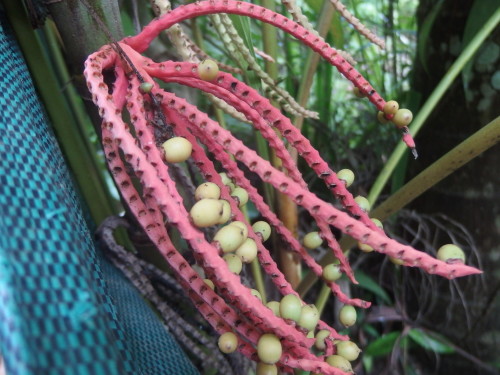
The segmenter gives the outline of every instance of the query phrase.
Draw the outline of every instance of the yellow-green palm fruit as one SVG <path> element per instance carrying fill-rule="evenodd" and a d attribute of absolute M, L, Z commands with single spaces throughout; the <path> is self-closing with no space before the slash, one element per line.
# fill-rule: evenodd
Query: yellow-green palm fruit
<path fill-rule="evenodd" d="M 326 346 L 325 339 L 330 336 L 330 331 L 328 330 L 321 330 L 317 332 L 315 337 L 316 339 L 315 344 L 314 344 L 317 349 L 322 351 L 325 350 Z"/>
<path fill-rule="evenodd" d="M 219 186 L 214 183 L 210 182 L 205 182 L 198 186 L 195 191 L 195 198 L 197 201 L 203 199 L 214 199 L 218 200 L 220 197 L 221 191 Z"/>
<path fill-rule="evenodd" d="M 219 69 L 218 64 L 214 61 L 210 59 L 207 59 L 202 61 L 202 62 L 198 64 L 198 71 L 199 77 L 203 80 L 207 81 L 211 81 L 215 79 L 219 73 Z"/>
<path fill-rule="evenodd" d="M 374 249 L 370 245 L 364 244 L 359 241 L 358 242 L 358 248 L 364 252 L 372 252 Z M 371 220 L 375 225 L 381 229 L 383 229 L 383 225 L 381 221 L 380 220 L 375 218 L 371 218 Z"/>
<path fill-rule="evenodd" d="M 282 346 L 280 341 L 278 337 L 273 334 L 267 333 L 261 336 L 258 341 L 257 346 L 257 353 L 260 360 L 262 362 L 269 365 L 275 364 L 281 358 L 282 352 Z"/>
<path fill-rule="evenodd" d="M 314 304 L 310 304 L 302 306 L 301 313 L 298 323 L 299 325 L 309 331 L 314 330 L 320 318 L 318 309 Z"/>
<path fill-rule="evenodd" d="M 236 249 L 235 254 L 241 257 L 243 263 L 250 263 L 257 257 L 258 251 L 257 245 L 255 241 L 250 238 L 248 238 Z"/>
<path fill-rule="evenodd" d="M 393 118 L 392 117 L 392 121 L 398 128 L 402 128 L 409 125 L 413 119 L 413 115 L 411 111 L 407 109 L 398 109 Z"/>
<path fill-rule="evenodd" d="M 383 113 L 387 115 L 395 115 L 396 113 L 399 109 L 399 104 L 397 101 L 391 100 L 386 102 L 383 109 Z"/>
<path fill-rule="evenodd" d="M 319 247 L 323 243 L 323 239 L 321 237 L 319 232 L 315 231 L 307 233 L 304 237 L 303 242 L 304 246 L 310 249 L 313 249 Z"/>
<path fill-rule="evenodd" d="M 340 310 L 339 315 L 339 319 L 340 323 L 346 327 L 350 327 L 356 323 L 357 315 L 356 309 L 353 306 L 349 305 L 344 305 Z"/>
<path fill-rule="evenodd" d="M 227 264 L 230 271 L 235 274 L 239 275 L 242 269 L 243 265 L 243 264 L 238 256 L 234 254 L 225 254 L 223 258 Z"/>
<path fill-rule="evenodd" d="M 349 361 L 343 357 L 339 355 L 331 355 L 326 358 L 326 361 L 330 366 L 338 368 L 343 371 L 348 373 L 352 373 L 353 372 L 352 367 Z"/>
<path fill-rule="evenodd" d="M 378 111 L 377 116 L 378 121 L 382 124 L 387 124 L 389 121 L 385 116 L 384 112 L 382 111 Z"/>
<path fill-rule="evenodd" d="M 226 185 L 230 183 L 232 183 L 232 181 L 225 172 L 221 172 L 220 174 L 219 172 L 219 175 L 221 178 L 223 184 Z"/>
<path fill-rule="evenodd" d="M 225 332 L 219 337 L 218 342 L 218 346 L 220 350 L 224 353 L 233 353 L 237 348 L 238 344 L 238 340 L 236 335 L 232 332 Z"/>
<path fill-rule="evenodd" d="M 263 242 L 264 241 L 265 241 L 270 237 L 271 233 L 271 227 L 267 222 L 263 221 L 256 221 L 252 226 L 253 229 L 256 234 L 260 234 Z"/>
<path fill-rule="evenodd" d="M 280 314 L 282 318 L 287 319 L 294 320 L 292 321 L 298 322 L 300 318 L 302 309 L 302 304 L 300 300 L 296 295 L 292 294 L 288 294 L 281 299 L 280 304 Z"/>
<path fill-rule="evenodd" d="M 359 205 L 360 209 L 365 212 L 369 212 L 370 208 L 370 204 L 367 198 L 366 198 L 362 196 L 358 196 L 354 198 L 355 202 Z"/>
<path fill-rule="evenodd" d="M 229 202 L 225 200 L 218 200 L 221 202 L 222 206 L 222 213 L 219 221 L 218 224 L 223 224 L 225 223 L 230 219 L 231 215 L 231 208 Z"/>
<path fill-rule="evenodd" d="M 437 259 L 441 260 L 448 263 L 465 263 L 465 254 L 461 248 L 453 244 L 447 244 L 439 248 L 437 252 Z"/>
<path fill-rule="evenodd" d="M 340 180 L 345 182 L 345 186 L 347 187 L 351 186 L 354 181 L 355 177 L 354 173 L 352 170 L 348 169 L 341 169 L 337 174 L 337 178 Z"/>
<path fill-rule="evenodd" d="M 246 224 L 244 222 L 240 221 L 233 221 L 228 225 L 234 225 L 241 229 L 243 231 L 243 235 L 246 239 L 248 235 L 248 228 Z"/>
<path fill-rule="evenodd" d="M 329 264 L 323 268 L 323 272 L 322 274 L 323 278 L 327 281 L 335 281 L 339 279 L 342 275 L 341 268 L 339 264 L 337 264 L 331 263 L 333 264 Z"/>
<path fill-rule="evenodd" d="M 341 341 L 336 344 L 336 346 L 337 354 L 343 357 L 347 360 L 353 362 L 351 361 L 355 361 L 358 357 L 361 351 L 357 345 L 354 342 L 350 341 Z"/>
<path fill-rule="evenodd" d="M 278 369 L 276 365 L 272 364 L 267 364 L 263 362 L 258 362 L 257 365 L 256 371 L 256 375 L 277 375 L 278 373 Z"/>
<path fill-rule="evenodd" d="M 204 279 L 205 284 L 208 286 L 213 290 L 215 289 L 215 286 L 213 282 L 209 279 Z"/>
<path fill-rule="evenodd" d="M 231 192 L 231 196 L 237 200 L 239 208 L 243 206 L 248 202 L 249 198 L 248 192 L 244 189 L 240 187 L 235 187 Z"/>
<path fill-rule="evenodd" d="M 271 301 L 266 304 L 266 305 L 273 313 L 275 316 L 280 317 L 281 317 L 280 310 L 280 302 L 275 301 Z"/>
<path fill-rule="evenodd" d="M 255 289 L 251 289 L 251 294 L 253 295 L 261 301 L 262 301 L 262 297 L 259 291 Z"/>
<path fill-rule="evenodd" d="M 222 252 L 227 253 L 232 252 L 238 248 L 244 242 L 246 238 L 242 229 L 235 225 L 227 225 L 227 226 L 220 228 L 214 236 L 213 240 L 218 242 L 218 245 Z"/>
<path fill-rule="evenodd" d="M 221 220 L 223 213 L 223 205 L 220 200 L 210 199 L 201 199 L 193 205 L 190 211 L 190 215 L 194 225 L 198 227 L 207 227 L 218 224 Z"/>
<path fill-rule="evenodd" d="M 165 156 L 165 160 L 170 163 L 177 163 L 182 162 L 186 160 L 191 156 L 192 150 L 192 145 L 186 138 L 180 137 L 172 137 L 163 143 L 162 146 Z"/>

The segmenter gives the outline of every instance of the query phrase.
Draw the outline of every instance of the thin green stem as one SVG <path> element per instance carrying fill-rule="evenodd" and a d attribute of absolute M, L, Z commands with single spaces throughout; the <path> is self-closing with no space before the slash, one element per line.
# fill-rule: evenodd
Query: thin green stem
<path fill-rule="evenodd" d="M 478 50 L 485 40 L 500 22 L 500 7 L 484 25 L 470 42 L 447 72 L 433 92 L 419 111 L 410 128 L 411 133 L 415 136 L 421 128 L 440 100 L 458 75 L 464 68 L 467 63 Z M 400 160 L 406 150 L 406 146 L 401 142 L 395 149 L 382 170 L 369 193 L 368 200 L 372 204 L 376 201 Z"/>

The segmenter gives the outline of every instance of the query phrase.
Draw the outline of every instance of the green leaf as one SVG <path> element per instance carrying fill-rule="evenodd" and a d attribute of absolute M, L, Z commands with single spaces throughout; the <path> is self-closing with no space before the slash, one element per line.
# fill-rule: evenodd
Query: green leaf
<path fill-rule="evenodd" d="M 355 271 L 355 277 L 358 282 L 360 287 L 365 289 L 371 292 L 381 299 L 384 302 L 389 305 L 393 305 L 391 299 L 385 290 L 381 287 L 378 284 L 375 280 L 363 272 L 361 271 Z"/>
<path fill-rule="evenodd" d="M 401 331 L 395 331 L 384 335 L 372 342 L 366 347 L 364 351 L 364 355 L 373 356 L 383 356 L 389 354 L 393 349 L 396 342 L 401 335 Z"/>
<path fill-rule="evenodd" d="M 427 40 L 436 19 L 444 2 L 445 1 L 440 0 L 439 2 L 435 3 L 433 8 L 424 21 L 418 36 L 419 41 L 418 46 L 418 55 L 424 70 L 428 72 L 428 68 L 427 64 L 428 60 L 427 55 L 427 43 L 423 42 L 423 41 Z"/>
<path fill-rule="evenodd" d="M 456 352 L 453 347 L 449 345 L 448 340 L 442 336 L 436 333 L 430 333 L 418 328 L 413 328 L 408 332 L 408 336 L 419 345 L 424 348 L 431 351 L 442 354 L 448 354 Z"/>

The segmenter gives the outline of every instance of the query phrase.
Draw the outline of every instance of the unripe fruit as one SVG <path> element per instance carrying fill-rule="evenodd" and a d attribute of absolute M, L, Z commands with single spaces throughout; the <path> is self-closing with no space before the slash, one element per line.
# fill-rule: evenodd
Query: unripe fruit
<path fill-rule="evenodd" d="M 251 238 L 247 238 L 243 243 L 243 244 L 238 247 L 235 252 L 235 254 L 239 256 L 241 259 L 243 263 L 250 263 L 256 258 L 258 251 L 257 245 L 255 241 Z"/>
<path fill-rule="evenodd" d="M 221 178 L 223 184 L 226 185 L 229 183 L 232 183 L 232 181 L 225 172 L 221 172 L 220 174 L 219 172 L 219 175 Z"/>
<path fill-rule="evenodd" d="M 204 281 L 207 286 L 209 286 L 213 291 L 215 288 L 215 286 L 213 282 L 209 279 L 205 279 L 202 281 Z"/>
<path fill-rule="evenodd" d="M 280 317 L 281 317 L 280 310 L 280 303 L 276 301 L 271 301 L 266 304 L 266 306 L 272 311 L 275 316 Z"/>
<path fill-rule="evenodd" d="M 448 244 L 439 248 L 437 252 L 437 259 L 441 260 L 448 263 L 465 263 L 465 254 L 461 248 L 453 244 Z"/>
<path fill-rule="evenodd" d="M 251 289 L 251 294 L 253 295 L 261 301 L 262 301 L 262 297 L 259 291 L 255 289 Z"/>
<path fill-rule="evenodd" d="M 210 199 L 201 199 L 193 205 L 190 211 L 190 215 L 193 222 L 195 226 L 200 227 L 208 227 L 214 225 L 219 224 L 223 214 L 223 206 L 220 200 Z"/>
<path fill-rule="evenodd" d="M 238 340 L 236 335 L 232 332 L 226 332 L 220 336 L 218 340 L 218 345 L 220 350 L 224 353 L 230 353 L 234 352 L 237 348 L 238 344 Z"/>
<path fill-rule="evenodd" d="M 352 170 L 348 169 L 341 169 L 337 174 L 337 178 L 345 182 L 345 186 L 347 187 L 351 186 L 355 178 L 354 172 Z"/>
<path fill-rule="evenodd" d="M 208 59 L 205 60 L 198 64 L 198 73 L 201 79 L 207 81 L 211 81 L 215 79 L 219 71 L 218 65 L 215 61 Z"/>
<path fill-rule="evenodd" d="M 364 244 L 358 241 L 358 248 L 364 252 L 372 252 L 374 249 L 370 245 Z M 379 220 L 375 218 L 371 218 L 371 220 L 375 225 L 381 229 L 383 229 L 383 225 L 380 220 Z"/>
<path fill-rule="evenodd" d="M 314 344 L 317 349 L 322 351 L 325 350 L 326 346 L 325 339 L 330 336 L 330 331 L 328 330 L 321 330 L 317 332 L 315 337 L 316 339 L 315 344 Z"/>
<path fill-rule="evenodd" d="M 350 327 L 356 323 L 357 315 L 356 310 L 353 306 L 349 305 L 344 305 L 340 310 L 339 315 L 339 319 L 340 323 L 346 327 Z"/>
<path fill-rule="evenodd" d="M 389 121 L 385 116 L 384 112 L 380 111 L 378 111 L 377 116 L 378 121 L 382 124 L 387 124 Z"/>
<path fill-rule="evenodd" d="M 350 362 L 343 357 L 339 355 L 331 355 L 326 358 L 326 361 L 330 366 L 335 367 L 345 372 L 353 372 Z"/>
<path fill-rule="evenodd" d="M 341 269 L 339 264 L 328 264 L 328 265 L 324 267 L 322 277 L 327 281 L 335 281 L 339 279 L 342 275 Z"/>
<path fill-rule="evenodd" d="M 278 373 L 278 369 L 276 365 L 272 364 L 267 364 L 263 362 L 259 362 L 257 365 L 256 371 L 256 375 L 277 375 Z"/>
<path fill-rule="evenodd" d="M 354 342 L 350 341 L 341 341 L 336 344 L 337 355 L 339 355 L 343 357 L 347 360 L 349 361 L 353 361 L 357 359 L 361 351 L 357 345 Z"/>
<path fill-rule="evenodd" d="M 298 296 L 292 294 L 288 294 L 281 299 L 280 304 L 280 314 L 282 318 L 287 319 L 294 320 L 292 321 L 298 322 L 300 318 L 302 309 L 302 304 Z"/>
<path fill-rule="evenodd" d="M 244 222 L 240 221 L 233 221 L 228 225 L 233 225 L 238 227 L 239 228 L 243 231 L 243 235 L 246 239 L 248 235 L 248 228 L 246 224 Z"/>
<path fill-rule="evenodd" d="M 379 219 L 375 218 L 371 218 L 371 220 L 378 228 L 383 229 L 383 224 Z"/>
<path fill-rule="evenodd" d="M 265 241 L 270 237 L 271 233 L 271 228 L 270 226 L 267 222 L 263 221 L 256 221 L 252 226 L 253 229 L 256 234 L 260 234 L 262 238 L 262 241 Z"/>
<path fill-rule="evenodd" d="M 237 186 L 232 182 L 227 182 L 229 183 L 225 184 L 227 186 L 231 193 L 235 190 Z"/>
<path fill-rule="evenodd" d="M 174 137 L 169 139 L 161 145 L 165 154 L 165 158 L 167 162 L 171 163 L 175 163 L 182 162 L 186 160 L 191 156 L 192 150 L 192 145 L 186 138 L 180 137 Z"/>
<path fill-rule="evenodd" d="M 314 232 L 310 232 L 305 235 L 303 239 L 303 243 L 306 248 L 313 249 L 319 247 L 323 242 L 323 240 L 320 235 L 319 232 L 315 231 Z"/>
<path fill-rule="evenodd" d="M 231 252 L 235 250 L 244 242 L 245 238 L 243 230 L 237 226 L 233 225 L 228 225 L 218 230 L 213 239 L 213 241 L 217 241 L 222 252 L 226 253 Z"/>
<path fill-rule="evenodd" d="M 232 189 L 231 196 L 237 200 L 239 208 L 243 206 L 248 202 L 249 198 L 248 192 L 244 189 L 240 187 L 236 187 L 233 191 Z"/>
<path fill-rule="evenodd" d="M 241 272 L 243 265 L 240 258 L 236 255 L 234 254 L 226 254 L 223 258 L 228 266 L 229 270 L 233 273 L 238 275 Z"/>
<path fill-rule="evenodd" d="M 207 199 L 214 199 L 218 200 L 220 197 L 220 187 L 214 183 L 210 182 L 205 182 L 197 187 L 195 191 L 195 198 L 196 200 Z"/>
<path fill-rule="evenodd" d="M 398 265 L 404 265 L 405 263 L 403 259 L 396 258 L 392 257 L 389 257 L 389 259 L 393 264 Z"/>
<path fill-rule="evenodd" d="M 392 100 L 387 102 L 386 102 L 383 109 L 383 113 L 387 115 L 395 115 L 399 108 L 399 103 L 396 101 Z"/>
<path fill-rule="evenodd" d="M 225 200 L 219 200 L 220 203 L 221 201 L 222 207 L 222 213 L 220 219 L 217 224 L 223 224 L 225 223 L 230 219 L 231 215 L 231 208 L 229 202 Z"/>
<path fill-rule="evenodd" d="M 298 322 L 299 326 L 300 326 L 310 331 L 314 330 L 319 320 L 319 312 L 316 306 L 312 304 L 302 306 L 300 318 Z"/>
<path fill-rule="evenodd" d="M 152 83 L 148 82 L 142 82 L 139 87 L 139 90 L 143 93 L 147 93 L 151 92 L 152 89 L 154 85 Z"/>
<path fill-rule="evenodd" d="M 410 110 L 406 109 L 399 109 L 397 111 L 392 119 L 392 121 L 398 128 L 402 128 L 408 125 L 412 121 L 413 117 L 412 113 Z"/>
<path fill-rule="evenodd" d="M 261 361 L 267 364 L 273 364 L 279 361 L 282 354 L 282 346 L 280 340 L 275 335 L 268 333 L 261 335 L 258 341 L 257 346 L 257 353 L 260 360 Z"/>
<path fill-rule="evenodd" d="M 370 204 L 367 198 L 366 198 L 362 196 L 358 196 L 354 198 L 355 202 L 359 205 L 360 209 L 365 212 L 369 212 L 370 208 Z"/>
<path fill-rule="evenodd" d="M 354 87 L 353 90 L 354 95 L 359 98 L 364 98 L 366 95 L 360 91 L 360 89 L 358 87 Z"/>

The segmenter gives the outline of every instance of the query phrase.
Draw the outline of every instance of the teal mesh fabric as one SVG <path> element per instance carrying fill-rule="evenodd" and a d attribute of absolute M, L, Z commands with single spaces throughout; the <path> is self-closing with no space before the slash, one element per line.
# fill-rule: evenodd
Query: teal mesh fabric
<path fill-rule="evenodd" d="M 9 375 L 113 375 L 198 374 L 195 369 L 156 317 L 129 283 L 96 250 L 80 208 L 80 204 L 62 156 L 54 137 L 48 126 L 28 72 L 4 16 L 0 10 L 0 290 L 0 349 Z"/>

